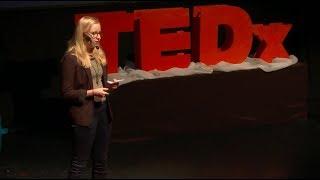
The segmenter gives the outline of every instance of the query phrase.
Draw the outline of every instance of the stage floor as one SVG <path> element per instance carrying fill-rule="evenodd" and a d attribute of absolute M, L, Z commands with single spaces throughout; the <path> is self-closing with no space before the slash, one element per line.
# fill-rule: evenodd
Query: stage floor
<path fill-rule="evenodd" d="M 251 128 L 239 128 L 232 131 L 207 134 L 191 134 L 180 136 L 163 137 L 154 139 L 113 139 L 110 154 L 110 164 L 112 171 L 110 177 L 115 178 L 206 178 L 210 177 L 231 178 L 243 177 L 262 178 L 317 177 L 320 166 L 320 147 L 319 143 L 320 131 L 319 123 L 311 119 L 274 125 L 268 125 Z M 0 178 L 66 178 L 70 156 L 71 140 L 70 132 L 66 128 L 64 131 L 56 129 L 46 131 L 29 130 L 3 135 L 3 149 L 0 155 Z"/>

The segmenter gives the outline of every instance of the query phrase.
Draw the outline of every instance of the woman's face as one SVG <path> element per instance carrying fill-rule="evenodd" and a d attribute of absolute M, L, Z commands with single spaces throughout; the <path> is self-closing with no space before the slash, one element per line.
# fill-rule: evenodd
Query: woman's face
<path fill-rule="evenodd" d="M 101 39 L 101 28 L 100 24 L 93 24 L 90 29 L 89 32 L 92 36 L 94 41 L 97 42 L 99 42 Z"/>

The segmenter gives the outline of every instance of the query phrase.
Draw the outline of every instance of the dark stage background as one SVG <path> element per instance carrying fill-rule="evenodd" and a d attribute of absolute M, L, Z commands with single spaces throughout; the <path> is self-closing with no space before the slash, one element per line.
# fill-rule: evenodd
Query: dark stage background
<path fill-rule="evenodd" d="M 59 62 L 66 48 L 66 43 L 73 33 L 74 27 L 73 14 L 89 12 L 128 10 L 173 7 L 191 7 L 196 5 L 215 4 L 224 4 L 233 5 L 243 8 L 250 16 L 253 23 L 262 23 L 281 22 L 292 23 L 293 27 L 289 33 L 284 43 L 289 53 L 297 56 L 300 62 L 308 64 L 309 82 L 309 116 L 317 122 L 319 118 L 319 83 L 320 73 L 319 54 L 317 50 L 318 28 L 316 15 L 318 10 L 312 1 L 277 1 L 273 0 L 269 1 L 243 0 L 223 1 L 213 0 L 211 1 L 178 1 L 174 2 L 152 1 L 90 1 L 72 2 L 68 1 L 14 2 L 0 2 L 1 29 L 0 38 L 0 111 L 3 120 L 2 124 L 10 130 L 20 130 L 24 129 L 33 130 L 64 129 L 69 127 L 70 123 L 65 116 L 66 111 L 64 105 L 59 97 Z M 124 33 L 120 35 L 119 56 L 119 64 L 123 64 L 126 59 L 132 55 L 133 49 L 131 33 Z M 134 107 L 124 107 L 123 111 L 128 108 Z"/>

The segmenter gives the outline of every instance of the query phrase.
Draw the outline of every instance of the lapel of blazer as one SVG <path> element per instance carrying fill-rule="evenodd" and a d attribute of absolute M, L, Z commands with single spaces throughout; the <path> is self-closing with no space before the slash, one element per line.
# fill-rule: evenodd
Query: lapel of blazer
<path fill-rule="evenodd" d="M 103 72 L 102 79 L 103 87 L 107 87 L 106 80 L 107 82 L 107 64 L 106 66 L 102 65 L 101 65 Z"/>

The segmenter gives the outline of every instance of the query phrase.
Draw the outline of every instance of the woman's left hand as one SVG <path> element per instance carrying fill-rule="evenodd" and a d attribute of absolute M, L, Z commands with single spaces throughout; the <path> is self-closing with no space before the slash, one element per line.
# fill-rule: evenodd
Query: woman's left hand
<path fill-rule="evenodd" d="M 118 88 L 119 86 L 119 82 L 108 81 L 108 85 L 107 86 L 109 89 L 109 91 L 112 91 Z"/>
<path fill-rule="evenodd" d="M 111 84 L 111 87 L 113 90 L 118 88 L 119 86 L 119 82 L 115 82 Z"/>

